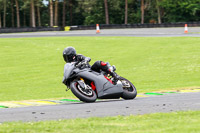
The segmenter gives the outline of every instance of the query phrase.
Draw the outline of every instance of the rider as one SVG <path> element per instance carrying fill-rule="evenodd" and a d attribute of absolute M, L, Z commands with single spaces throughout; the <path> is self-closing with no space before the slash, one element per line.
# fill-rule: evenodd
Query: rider
<path fill-rule="evenodd" d="M 64 49 L 63 53 L 63 57 L 66 63 L 76 62 L 80 62 L 86 60 L 90 61 L 92 59 L 88 57 L 86 57 L 80 54 L 76 54 L 76 51 L 74 47 L 68 47 Z M 114 78 L 118 78 L 117 77 L 116 73 L 112 72 L 109 68 L 107 64 L 102 61 L 96 61 L 91 67 L 91 69 L 97 72 L 100 72 L 101 70 L 112 75 Z"/>

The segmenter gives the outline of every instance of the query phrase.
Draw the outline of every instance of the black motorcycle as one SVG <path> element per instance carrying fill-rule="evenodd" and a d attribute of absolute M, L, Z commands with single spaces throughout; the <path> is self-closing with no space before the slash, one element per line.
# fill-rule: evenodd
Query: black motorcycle
<path fill-rule="evenodd" d="M 64 74 L 63 83 L 71 90 L 74 95 L 82 101 L 85 102 L 95 102 L 97 98 L 100 99 L 118 99 L 121 97 L 126 100 L 135 98 L 137 94 L 137 91 L 134 85 L 128 80 L 120 76 L 114 77 L 107 73 L 103 71 L 99 73 L 95 71 L 91 70 L 91 68 L 89 64 L 89 60 L 85 60 L 85 61 L 78 63 L 74 62 L 70 63 L 66 63 L 64 67 Z M 115 70 L 116 70 L 115 66 L 110 66 L 108 62 L 109 69 L 115 73 L 116 75 Z"/>

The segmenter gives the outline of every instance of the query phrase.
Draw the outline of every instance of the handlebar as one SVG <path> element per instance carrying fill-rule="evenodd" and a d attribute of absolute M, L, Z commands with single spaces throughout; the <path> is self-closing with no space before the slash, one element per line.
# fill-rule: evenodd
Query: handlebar
<path fill-rule="evenodd" d="M 89 60 L 83 60 L 83 61 L 78 63 L 76 66 L 77 68 L 81 68 L 85 66 L 87 66 L 91 59 Z"/>

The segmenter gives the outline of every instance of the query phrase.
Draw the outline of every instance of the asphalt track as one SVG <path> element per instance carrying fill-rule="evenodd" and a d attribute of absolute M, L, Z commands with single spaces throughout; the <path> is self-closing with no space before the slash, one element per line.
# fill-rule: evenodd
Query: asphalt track
<path fill-rule="evenodd" d="M 95 30 L 87 30 L 69 31 L 61 31 L 49 32 L 45 32 L 19 33 L 0 34 L 0 38 L 16 38 L 35 37 L 64 37 L 71 36 L 69 37 L 76 36 L 92 36 L 90 37 L 97 36 L 122 36 L 141 37 L 200 37 L 200 27 L 188 27 L 188 34 L 185 34 L 184 31 L 184 27 L 181 27 L 177 28 L 138 28 L 120 29 L 106 29 L 100 30 L 100 33 L 98 34 L 97 35 Z"/>
<path fill-rule="evenodd" d="M 184 111 L 193 110 L 200 110 L 200 92 L 192 92 L 190 93 L 177 93 L 162 95 L 146 97 L 138 97 L 133 100 L 124 100 L 120 99 L 118 100 L 114 100 L 98 101 L 94 103 L 75 103 L 55 105 L 30 107 L 12 108 L 0 109 L 0 122 L 17 121 L 21 121 L 25 122 L 30 121 L 56 120 L 65 119 L 84 118 L 93 117 L 98 117 L 115 116 L 120 115 L 124 116 L 133 115 L 153 113 L 162 112 Z"/>

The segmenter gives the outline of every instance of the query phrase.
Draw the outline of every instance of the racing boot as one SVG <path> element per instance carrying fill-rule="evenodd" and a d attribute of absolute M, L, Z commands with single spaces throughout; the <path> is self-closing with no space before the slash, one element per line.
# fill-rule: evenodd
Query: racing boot
<path fill-rule="evenodd" d="M 106 66 L 105 68 L 104 66 L 104 71 L 105 71 L 109 74 L 114 78 L 114 82 L 117 82 L 119 78 L 120 77 L 116 74 L 118 73 L 115 73 L 116 67 L 113 65 L 112 67 L 107 61 Z"/>
<path fill-rule="evenodd" d="M 117 75 L 118 74 L 114 72 L 110 72 L 110 75 L 115 79 L 113 80 L 115 84 L 116 84 L 119 79 L 119 77 L 121 76 Z"/>

